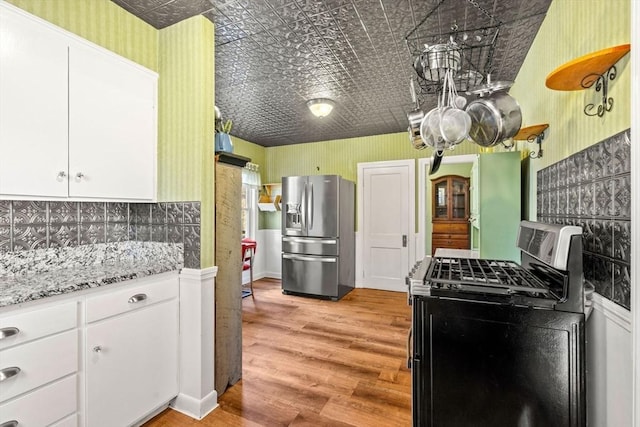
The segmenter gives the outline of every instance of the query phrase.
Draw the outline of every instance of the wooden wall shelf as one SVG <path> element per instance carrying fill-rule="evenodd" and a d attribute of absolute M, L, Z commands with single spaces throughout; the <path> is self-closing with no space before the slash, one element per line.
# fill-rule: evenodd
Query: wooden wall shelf
<path fill-rule="evenodd" d="M 590 87 L 596 82 L 598 78 L 606 73 L 624 56 L 630 51 L 630 44 L 626 44 L 597 51 L 577 58 L 562 65 L 550 73 L 546 79 L 546 86 L 551 89 L 565 91 L 581 90 Z"/>
<path fill-rule="evenodd" d="M 515 140 L 525 140 L 531 143 L 536 143 L 538 147 L 537 151 L 531 151 L 528 156 L 532 158 L 541 158 L 543 154 L 541 144 L 546 134 L 544 133 L 549 126 L 548 124 L 537 124 L 539 125 L 534 125 L 523 128 L 512 138 Z"/>
<path fill-rule="evenodd" d="M 534 140 L 544 132 L 549 126 L 548 124 L 537 124 L 539 125 L 534 125 L 523 128 L 521 128 L 519 132 L 512 138 L 515 140 L 525 140 L 530 141 Z"/>

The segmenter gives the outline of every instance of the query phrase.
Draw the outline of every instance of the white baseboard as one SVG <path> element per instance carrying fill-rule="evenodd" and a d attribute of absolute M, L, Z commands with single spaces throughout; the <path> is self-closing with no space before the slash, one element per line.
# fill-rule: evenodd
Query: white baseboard
<path fill-rule="evenodd" d="M 280 280 L 282 277 L 281 272 L 263 272 L 265 273 L 261 274 L 260 278 L 271 278 Z"/>
<path fill-rule="evenodd" d="M 214 390 L 202 399 L 197 399 L 191 396 L 181 393 L 175 399 L 170 406 L 171 408 L 192 418 L 200 420 L 202 419 L 219 406 L 217 402 L 217 392 Z"/>

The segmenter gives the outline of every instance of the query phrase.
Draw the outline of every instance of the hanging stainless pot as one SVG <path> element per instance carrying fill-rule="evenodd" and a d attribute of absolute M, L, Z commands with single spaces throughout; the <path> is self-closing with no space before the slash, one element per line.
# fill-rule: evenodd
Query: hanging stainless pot
<path fill-rule="evenodd" d="M 444 78 L 446 70 L 450 69 L 455 72 L 459 70 L 461 66 L 461 56 L 460 49 L 456 43 L 450 43 L 433 45 L 426 47 L 421 57 L 422 72 L 425 79 L 434 82 L 440 81 Z"/>
<path fill-rule="evenodd" d="M 420 126 L 424 117 L 425 113 L 421 109 L 417 109 L 408 113 L 407 115 L 409 122 L 409 126 L 408 128 L 410 141 L 415 149 L 422 149 L 426 148 L 426 145 L 422 139 L 420 131 Z"/>
<path fill-rule="evenodd" d="M 427 147 L 421 136 L 420 130 L 421 124 L 425 115 L 424 111 L 420 109 L 419 102 L 416 93 L 413 79 L 411 79 L 410 84 L 412 99 L 416 106 L 416 109 L 407 114 L 409 125 L 408 129 L 410 141 L 415 149 L 423 149 Z"/>
<path fill-rule="evenodd" d="M 471 118 L 471 127 L 469 133 L 469 137 L 476 143 L 484 147 L 488 147 L 493 146 L 517 134 L 521 126 L 522 120 L 521 110 L 519 105 L 515 99 L 506 93 L 502 92 L 495 92 L 488 96 L 477 99 L 469 103 L 466 110 Z"/>

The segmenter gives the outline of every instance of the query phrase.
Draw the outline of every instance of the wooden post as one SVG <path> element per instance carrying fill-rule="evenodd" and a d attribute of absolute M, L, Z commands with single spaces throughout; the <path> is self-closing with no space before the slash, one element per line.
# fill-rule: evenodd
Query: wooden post
<path fill-rule="evenodd" d="M 215 235 L 215 263 L 218 268 L 216 280 L 215 303 L 216 328 L 215 333 L 215 387 L 218 395 L 223 394 L 227 387 L 234 384 L 242 378 L 242 344 L 241 253 L 241 210 L 242 176 L 241 167 L 216 162 L 215 181 L 216 212 Z"/>

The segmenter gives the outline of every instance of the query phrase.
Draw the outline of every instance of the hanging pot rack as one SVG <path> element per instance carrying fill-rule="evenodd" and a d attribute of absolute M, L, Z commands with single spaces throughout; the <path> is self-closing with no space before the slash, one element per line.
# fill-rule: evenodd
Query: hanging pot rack
<path fill-rule="evenodd" d="M 463 92 L 471 90 L 484 81 L 486 75 L 491 72 L 493 56 L 500 28 L 504 24 L 483 7 L 475 0 L 439 0 L 436 4 L 414 28 L 409 32 L 405 38 L 406 45 L 414 61 L 413 65 L 417 75 L 418 90 L 419 95 L 438 94 L 442 91 L 442 82 L 445 76 L 445 69 L 428 67 L 428 55 L 433 59 L 433 51 L 437 50 L 448 56 L 459 55 L 459 63 L 454 78 L 456 89 Z M 442 23 L 442 15 L 447 6 L 455 7 L 455 3 L 467 3 L 482 16 L 484 25 L 474 28 L 460 28 L 454 18 L 453 22 Z M 438 32 L 433 32 L 433 28 L 437 28 Z"/>

